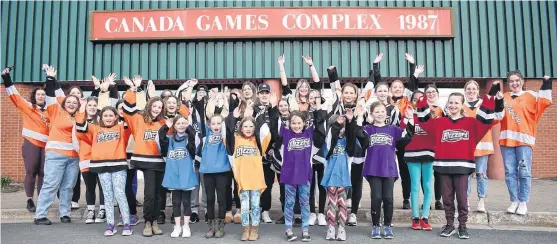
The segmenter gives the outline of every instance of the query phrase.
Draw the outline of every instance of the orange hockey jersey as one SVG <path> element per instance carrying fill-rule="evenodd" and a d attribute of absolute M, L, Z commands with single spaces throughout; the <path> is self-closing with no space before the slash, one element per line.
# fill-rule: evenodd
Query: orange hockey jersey
<path fill-rule="evenodd" d="M 478 157 L 481 156 L 485 156 L 489 155 L 494 154 L 494 150 L 492 134 L 492 129 L 490 129 L 477 145 L 476 148 L 474 156 Z M 467 102 L 465 103 L 463 108 L 464 110 L 465 116 L 475 118 L 478 111 L 481 105 L 483 100 L 479 98 L 479 101 L 475 104 L 474 108 Z M 494 123 L 498 123 L 500 121 L 498 120 L 494 120 Z"/>

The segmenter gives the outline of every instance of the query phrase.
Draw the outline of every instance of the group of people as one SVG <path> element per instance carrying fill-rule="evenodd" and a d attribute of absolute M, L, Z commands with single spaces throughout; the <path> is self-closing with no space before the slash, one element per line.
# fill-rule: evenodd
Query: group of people
<path fill-rule="evenodd" d="M 234 222 L 243 225 L 241 240 L 258 240 L 260 220 L 270 224 L 271 192 L 276 177 L 280 186 L 280 201 L 284 216 L 276 222 L 284 224 L 287 241 L 298 239 L 293 227 L 295 223 L 301 224 L 301 241 L 311 241 L 309 225 L 328 225 L 326 240 L 346 240 L 346 225 L 355 226 L 364 178 L 368 181 L 371 191 L 372 238 L 395 238 L 392 227 L 394 183 L 400 176 L 403 190 L 403 208 L 412 210 L 412 229 L 432 231 L 428 218 L 433 198 L 437 209 L 445 209 L 446 224 L 441 231 L 441 236 L 450 236 L 457 232 L 460 238 L 469 238 L 466 226 L 469 208 L 470 182 L 474 176 L 478 182 L 478 211 L 485 212 L 488 156 L 494 153 L 491 126 L 501 122 L 501 147 L 511 204 L 506 212 L 526 215 L 530 188 L 532 155 L 536 126 L 544 111 L 551 104 L 552 80 L 546 75 L 538 92 L 523 90 L 524 80 L 520 71 L 509 72 L 507 76 L 510 92 L 502 93 L 500 83 L 496 81 L 482 98 L 479 84 L 472 79 L 464 85 L 464 93 L 451 93 L 445 106 L 439 103 L 439 92 L 434 84 L 427 85 L 423 92 L 418 89 L 419 77 L 424 70 L 424 65 L 416 65 L 412 54 L 404 55 L 411 69 L 406 88 L 402 81 L 382 82 L 379 65 L 384 54 L 378 54 L 366 84 L 362 89 L 351 83 L 342 84 L 335 66 L 327 68 L 329 83 L 321 82 L 311 57 L 302 57 L 310 70 L 312 80 L 299 79 L 295 91 L 288 87 L 283 55 L 278 58 L 282 88 L 282 99 L 265 82 L 256 86 L 247 80 L 240 89 L 210 90 L 195 79 L 184 82 L 175 93 L 166 89 L 157 97 L 155 85 L 139 76 L 122 78 L 128 87 L 121 99 L 115 82 L 116 74 L 111 74 L 101 80 L 93 76 L 95 90 L 88 99 L 78 87 L 71 87 L 67 96 L 62 90 L 54 66 L 42 65 L 47 77 L 45 87 L 33 89 L 29 102 L 22 98 L 10 78 L 10 68 L 3 69 L 2 76 L 7 93 L 22 116 L 24 141 L 22 148 L 26 172 L 25 185 L 29 210 L 35 212 L 35 225 L 51 225 L 46 213 L 58 193 L 61 223 L 70 223 L 71 200 L 80 171 L 86 184 L 87 215 L 86 223 L 107 222 L 106 236 L 115 235 L 118 226 L 123 226 L 122 235 L 132 235 L 132 226 L 139 224 L 134 188 L 137 169 L 144 174 L 143 236 L 164 234 L 158 225 L 164 223 L 167 192 L 172 195 L 172 237 L 191 237 L 189 224 L 199 221 L 198 213 L 200 187 L 208 229 L 205 238 L 224 237 L 226 223 Z M 95 192 L 98 181 L 101 200 L 99 216 L 95 217 Z M 322 96 L 325 89 L 331 89 L 333 98 L 327 102 Z M 121 215 L 119 224 L 115 224 L 114 201 Z M 36 177 L 38 198 L 36 208 L 33 200 Z M 458 229 L 454 227 L 455 208 L 458 208 Z M 419 198 L 420 188 L 424 196 L 420 207 Z M 237 212 L 232 215 L 233 202 Z"/>

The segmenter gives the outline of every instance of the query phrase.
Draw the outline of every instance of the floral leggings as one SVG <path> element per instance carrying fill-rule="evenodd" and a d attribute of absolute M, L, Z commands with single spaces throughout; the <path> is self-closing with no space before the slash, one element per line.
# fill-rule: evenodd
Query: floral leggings
<path fill-rule="evenodd" d="M 347 193 L 348 187 L 328 187 L 327 189 L 326 210 L 326 214 L 328 226 L 335 227 L 338 221 L 339 227 L 345 227 L 347 216 L 347 208 L 346 203 Z M 338 219 L 336 218 L 338 214 Z"/>
<path fill-rule="evenodd" d="M 306 231 L 309 227 L 309 223 L 310 209 L 309 204 L 310 186 L 310 182 L 305 184 L 295 185 L 285 184 L 285 205 L 284 210 L 285 222 L 285 226 L 287 230 L 292 229 L 293 215 L 294 203 L 295 205 L 296 190 L 298 190 L 298 194 L 301 211 L 302 217 L 302 229 Z"/>
<path fill-rule="evenodd" d="M 241 212 L 241 216 L 242 226 L 247 227 L 245 226 L 250 226 L 250 215 L 251 217 L 251 226 L 257 226 L 259 225 L 261 213 L 260 208 L 260 202 L 261 190 L 240 190 Z"/>
<path fill-rule="evenodd" d="M 123 220 L 124 225 L 130 225 L 130 214 L 127 200 L 125 192 L 125 189 L 127 173 L 126 170 L 121 170 L 123 171 L 104 173 L 99 173 L 98 175 L 103 191 L 104 198 L 106 203 L 105 207 L 107 218 L 107 225 L 114 225 L 114 208 L 113 204 L 114 198 L 116 198 Z"/>

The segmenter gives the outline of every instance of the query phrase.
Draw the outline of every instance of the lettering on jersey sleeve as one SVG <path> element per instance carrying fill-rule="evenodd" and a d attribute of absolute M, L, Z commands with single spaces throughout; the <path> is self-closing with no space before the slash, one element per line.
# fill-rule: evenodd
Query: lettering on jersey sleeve
<path fill-rule="evenodd" d="M 307 148 L 310 147 L 311 143 L 309 142 L 311 142 L 309 138 L 293 138 L 289 140 L 288 145 L 288 149 L 289 151 L 294 150 L 302 150 Z"/>
<path fill-rule="evenodd" d="M 189 155 L 189 154 L 185 148 L 183 147 L 177 147 L 179 148 L 174 148 L 174 149 L 169 151 L 168 154 L 167 159 L 172 159 L 177 160 L 182 159 Z"/>
<path fill-rule="evenodd" d="M 235 151 L 235 158 L 238 158 L 244 156 L 258 156 L 258 149 L 254 147 L 250 146 L 239 146 Z"/>
<path fill-rule="evenodd" d="M 333 151 L 333 156 L 337 156 L 344 155 L 345 153 L 345 149 L 344 145 L 336 145 L 336 146 Z"/>
<path fill-rule="evenodd" d="M 143 140 L 157 140 L 158 136 L 158 131 L 154 130 L 146 130 L 145 129 L 144 134 Z"/>
<path fill-rule="evenodd" d="M 469 140 L 469 131 L 463 130 L 444 130 L 442 134 L 442 138 L 441 141 L 444 142 L 456 142 L 464 140 Z"/>
<path fill-rule="evenodd" d="M 208 138 L 208 144 L 218 144 L 222 142 L 222 134 L 220 133 L 215 133 L 211 135 Z"/>
<path fill-rule="evenodd" d="M 391 135 L 383 133 L 378 133 L 376 134 L 372 134 L 370 137 L 370 144 L 371 146 L 380 145 L 392 145 L 393 141 L 393 139 Z"/>
<path fill-rule="evenodd" d="M 97 143 L 112 141 L 120 138 L 120 132 L 118 131 L 110 131 L 106 132 L 101 132 L 97 134 Z"/>

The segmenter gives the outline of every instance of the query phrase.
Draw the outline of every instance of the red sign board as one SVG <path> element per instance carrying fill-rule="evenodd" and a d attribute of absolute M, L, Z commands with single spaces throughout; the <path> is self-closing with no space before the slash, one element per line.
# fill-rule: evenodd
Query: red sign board
<path fill-rule="evenodd" d="M 170 39 L 208 39 L 237 38 L 241 39 L 252 38 L 334 38 L 343 37 L 347 38 L 386 37 L 453 37 L 453 14 L 451 8 L 330 8 L 218 8 L 151 10 L 127 11 L 102 11 L 92 12 L 90 18 L 91 23 L 90 41 L 105 40 Z"/>

